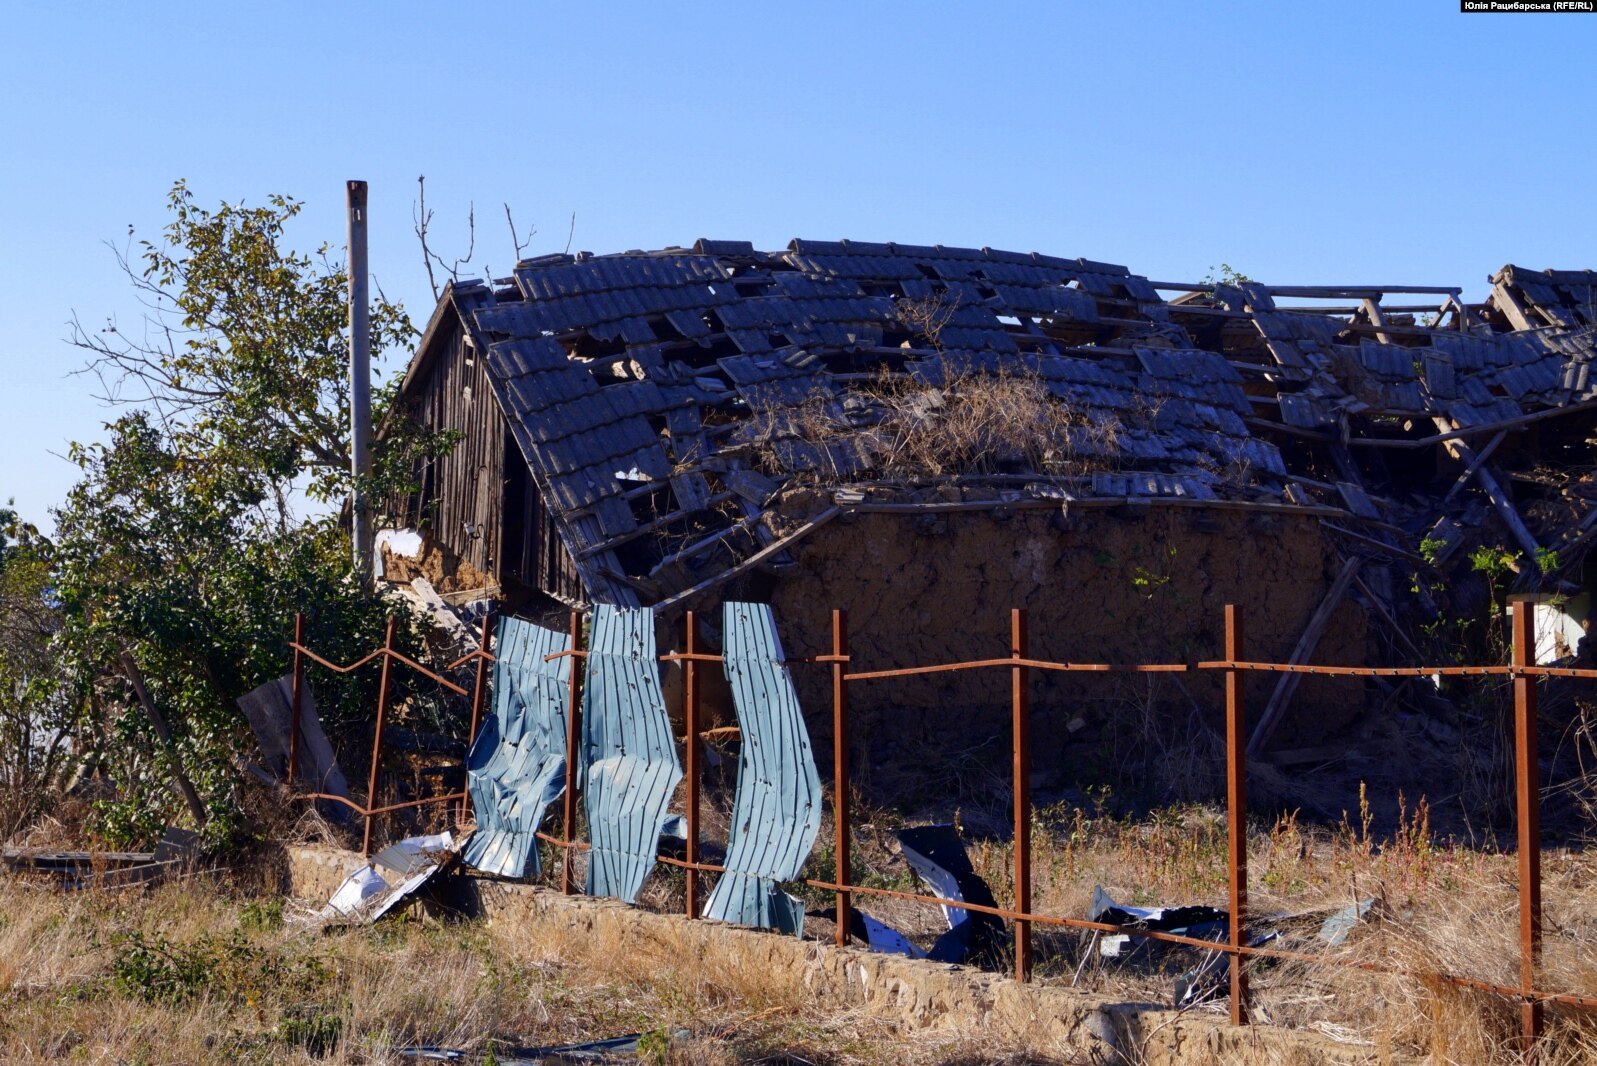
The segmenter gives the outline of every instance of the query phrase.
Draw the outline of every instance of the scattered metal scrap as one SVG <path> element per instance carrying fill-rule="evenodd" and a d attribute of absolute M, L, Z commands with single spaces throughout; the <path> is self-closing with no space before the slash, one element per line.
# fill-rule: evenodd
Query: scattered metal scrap
<path fill-rule="evenodd" d="M 120 888 L 156 882 L 192 862 L 198 852 L 198 839 L 195 833 L 173 827 L 167 830 L 152 852 L 113 852 L 57 851 L 28 848 L 6 848 L 0 851 L 0 864 L 14 875 L 21 877 L 47 877 L 65 891 L 92 888 Z"/>
<path fill-rule="evenodd" d="M 515 618 L 500 618 L 495 646 L 497 654 L 493 676 L 494 712 L 485 719 L 468 758 L 468 784 L 478 829 L 464 850 L 463 861 L 481 871 L 508 877 L 537 876 L 540 867 L 535 835 L 547 806 L 564 792 L 571 657 L 546 661 L 546 656 L 571 649 L 571 637 Z"/>
<path fill-rule="evenodd" d="M 705 908 L 706 917 L 797 934 L 801 933 L 803 913 L 801 902 L 781 890 L 777 884 L 797 877 L 818 833 L 821 815 L 821 786 L 809 738 L 769 605 L 727 602 L 724 607 L 724 664 L 733 693 L 742 740 L 733 816 L 724 873 L 713 888 Z"/>
<path fill-rule="evenodd" d="M 1200 953 L 1198 963 L 1176 974 L 1172 999 L 1177 1009 L 1195 1005 L 1220 991 L 1228 973 L 1228 955 L 1222 948 L 1230 934 L 1230 915 L 1225 909 L 1201 905 L 1150 908 L 1116 904 L 1101 885 L 1095 887 L 1086 919 L 1122 927 L 1125 933 L 1107 934 L 1094 930 L 1082 966 L 1094 955 L 1123 965 L 1190 956 L 1195 951 Z M 1373 918 L 1380 906 L 1375 899 L 1363 899 L 1342 908 L 1299 913 L 1257 916 L 1248 923 L 1261 928 L 1243 942 L 1250 948 L 1264 947 L 1293 929 L 1306 938 L 1309 927 L 1320 942 L 1333 947 L 1342 945 L 1359 924 Z M 1207 950 L 1157 940 L 1139 934 L 1149 930 L 1215 942 L 1216 948 Z"/>
<path fill-rule="evenodd" d="M 906 861 L 936 897 L 988 907 L 998 906 L 990 887 L 975 871 L 954 825 L 941 824 L 903 829 L 897 833 L 901 851 Z M 1000 956 L 1004 949 L 1003 922 L 994 915 L 945 906 L 943 912 L 949 928 L 927 953 L 928 957 L 943 962 L 963 962 L 967 957 L 985 960 Z"/>
<path fill-rule="evenodd" d="M 495 1048 L 492 1060 L 500 1066 L 555 1066 L 560 1063 L 606 1062 L 618 1057 L 637 1057 L 644 1034 L 639 1033 L 614 1038 L 562 1045 L 515 1048 Z M 459 1050 L 434 1047 L 414 1047 L 396 1050 L 395 1054 L 404 1059 L 453 1063 L 481 1062 L 484 1056 Z M 691 1033 L 684 1029 L 670 1033 L 670 1041 L 678 1042 L 690 1039 Z"/>
<path fill-rule="evenodd" d="M 310 919 L 313 925 L 369 924 L 378 920 L 412 897 L 435 876 L 452 865 L 458 857 L 458 843 L 449 832 L 406 838 L 386 847 L 348 877 L 334 893 L 327 904 Z"/>

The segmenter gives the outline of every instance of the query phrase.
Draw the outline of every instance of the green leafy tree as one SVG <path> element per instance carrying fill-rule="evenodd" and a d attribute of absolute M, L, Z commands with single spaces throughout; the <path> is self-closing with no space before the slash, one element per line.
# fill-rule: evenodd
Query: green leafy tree
<path fill-rule="evenodd" d="M 62 680 L 49 651 L 62 619 L 51 592 L 48 545 L 35 530 L 19 521 L 13 509 L 0 507 L 0 840 L 17 831 L 41 810 L 53 788 L 59 784 L 69 762 L 69 744 L 76 692 L 71 684 Z"/>
<path fill-rule="evenodd" d="M 168 198 L 172 217 L 159 240 L 132 244 L 118 256 L 148 312 L 131 333 L 112 322 L 92 334 L 75 321 L 71 341 L 84 349 L 106 400 L 131 408 L 108 426 L 105 442 L 71 449 L 83 475 L 60 510 L 48 569 L 62 624 L 52 646 L 82 700 L 74 733 L 79 747 L 96 754 L 118 792 L 99 806 L 106 835 L 123 843 L 145 842 L 182 809 L 174 783 L 194 793 L 213 844 L 225 845 L 237 831 L 239 767 L 252 746 L 235 700 L 289 668 L 286 644 L 295 611 L 307 613 L 312 643 L 334 660 L 354 658 L 379 636 L 388 607 L 350 579 L 347 515 L 296 513 L 295 500 L 336 501 L 350 492 L 345 274 L 324 245 L 312 256 L 284 249 L 285 230 L 302 205 L 279 195 L 260 207 L 201 208 L 181 181 Z M 419 463 L 447 451 L 452 439 L 423 430 L 394 404 L 391 386 L 375 396 L 383 437 L 374 443 L 374 476 L 365 493 L 374 501 L 405 490 Z M 416 334 L 402 306 L 379 295 L 372 309 L 373 363 L 407 358 Z M 370 705 L 371 677 L 357 677 L 320 697 L 334 742 Z"/>
<path fill-rule="evenodd" d="M 184 440 L 183 453 L 206 469 L 263 475 L 270 497 L 287 514 L 288 488 L 298 483 L 320 502 L 340 499 L 350 491 L 350 457 L 346 274 L 324 243 L 311 255 L 284 248 L 285 230 L 302 209 L 300 200 L 272 195 L 262 207 L 223 203 L 214 210 L 197 205 L 185 182 L 178 181 L 167 197 L 172 218 L 158 240 L 137 240 L 117 251 L 118 261 L 146 310 L 137 329 L 129 331 L 112 320 L 92 331 L 74 317 L 69 341 L 90 354 L 86 371 L 98 379 L 101 399 L 148 412 L 151 423 Z M 393 384 L 375 394 L 375 421 L 387 424 L 378 465 L 389 481 L 410 476 L 416 460 L 447 451 L 451 438 L 426 432 L 393 406 Z M 402 304 L 389 301 L 380 290 L 371 305 L 371 357 L 376 368 L 390 355 L 408 356 L 417 333 Z M 366 486 L 370 500 L 406 486 L 392 483 Z"/>

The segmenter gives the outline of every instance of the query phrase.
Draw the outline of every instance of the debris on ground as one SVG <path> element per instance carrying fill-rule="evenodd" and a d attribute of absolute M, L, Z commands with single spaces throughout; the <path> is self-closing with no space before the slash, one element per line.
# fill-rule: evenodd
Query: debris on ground
<path fill-rule="evenodd" d="M 394 910 L 396 906 L 412 897 L 437 874 L 455 863 L 459 856 L 459 843 L 448 831 L 404 839 L 388 846 L 372 857 L 370 862 L 352 873 L 333 894 L 328 904 L 312 916 L 310 924 L 323 927 L 352 924 L 372 924 Z"/>
<path fill-rule="evenodd" d="M 120 888 L 154 883 L 188 865 L 198 853 L 198 836 L 187 830 L 170 826 L 152 852 L 53 851 L 30 848 L 7 848 L 0 852 L 0 866 L 18 877 L 38 876 L 54 879 L 58 887 L 67 891 L 89 888 Z"/>
<path fill-rule="evenodd" d="M 896 835 L 904 858 L 933 894 L 941 899 L 993 908 L 998 907 L 991 888 L 975 871 L 955 826 L 947 823 L 899 830 Z M 925 954 L 934 961 L 956 963 L 1000 958 L 1006 946 L 1002 920 L 993 915 L 944 905 L 943 910 L 949 928 Z"/>
<path fill-rule="evenodd" d="M 555 1046 L 516 1048 L 494 1048 L 491 1061 L 500 1066 L 555 1066 L 562 1063 L 600 1063 L 638 1057 L 645 1044 L 658 1044 L 661 1050 L 690 1038 L 689 1030 L 678 1030 L 668 1033 L 662 1029 L 647 1033 L 637 1033 L 614 1038 Z M 457 1063 L 481 1063 L 489 1060 L 482 1054 L 435 1047 L 412 1047 L 398 1050 L 394 1053 L 402 1059 L 414 1061 Z"/>

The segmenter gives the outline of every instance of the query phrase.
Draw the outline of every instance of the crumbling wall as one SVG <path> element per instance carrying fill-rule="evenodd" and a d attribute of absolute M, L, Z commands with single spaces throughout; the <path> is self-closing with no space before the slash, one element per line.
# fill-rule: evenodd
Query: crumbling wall
<path fill-rule="evenodd" d="M 1245 613 L 1244 651 L 1250 658 L 1286 661 L 1334 577 L 1337 561 L 1313 516 L 1194 508 L 1126 508 L 1077 511 L 956 512 L 938 515 L 861 514 L 839 518 L 794 548 L 797 565 L 775 584 L 772 596 L 791 656 L 827 651 L 832 608 L 847 610 L 854 670 L 883 669 L 1008 655 L 1011 607 L 1028 611 L 1032 658 L 1085 662 L 1192 662 L 1223 657 L 1224 605 L 1234 601 Z M 1223 712 L 1221 676 L 1033 673 L 1033 765 L 1043 786 L 1114 778 L 1155 760 L 1191 770 L 1197 794 L 1218 751 Z M 851 685 L 851 720 L 858 742 L 885 764 L 954 751 L 1008 753 L 1010 723 L 1008 670 L 998 669 Z M 1363 706 L 1361 682 L 1306 677 L 1272 746 L 1293 749 L 1333 738 Z M 1367 632 L 1363 610 L 1344 601 L 1318 646 L 1315 662 L 1363 663 Z M 826 670 L 800 666 L 795 673 L 818 740 L 829 743 L 831 694 Z M 1255 674 L 1247 682 L 1250 719 L 1260 714 L 1277 678 Z"/>

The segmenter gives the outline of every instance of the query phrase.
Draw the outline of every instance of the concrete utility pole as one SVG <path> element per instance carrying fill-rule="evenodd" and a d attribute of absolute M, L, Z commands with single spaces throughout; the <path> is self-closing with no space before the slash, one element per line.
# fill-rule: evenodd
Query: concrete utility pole
<path fill-rule="evenodd" d="M 373 573 L 373 534 L 370 509 L 361 484 L 370 475 L 371 405 L 370 339 L 369 330 L 367 231 L 367 182 L 351 180 L 347 182 L 348 254 L 352 458 L 352 473 L 355 480 L 352 502 L 352 541 L 354 574 L 363 587 L 370 587 Z"/>

